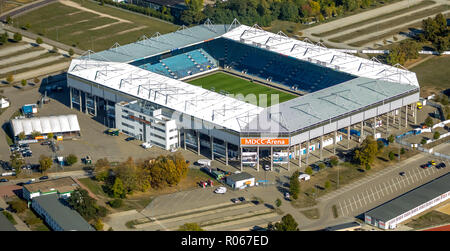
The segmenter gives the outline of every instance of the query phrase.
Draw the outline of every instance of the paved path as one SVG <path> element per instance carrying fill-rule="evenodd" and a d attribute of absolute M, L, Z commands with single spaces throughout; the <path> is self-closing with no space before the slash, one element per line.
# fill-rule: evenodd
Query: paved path
<path fill-rule="evenodd" d="M 27 43 L 27 44 L 10 45 L 10 46 L 5 47 L 1 47 L 0 50 L 0 57 L 7 56 L 7 55 L 15 53 L 19 51 L 27 49 L 32 47 L 32 45 Z"/>
<path fill-rule="evenodd" d="M 356 49 L 364 49 L 369 45 L 378 42 L 378 40 L 371 41 L 371 42 L 359 47 L 350 46 L 349 43 L 362 40 L 389 32 L 389 31 L 400 28 L 419 21 L 425 18 L 423 18 L 396 26 L 390 27 L 381 31 L 361 36 L 356 37 L 343 43 L 338 43 L 329 41 L 330 38 L 340 36 L 346 34 L 380 23 L 391 20 L 427 9 L 435 7 L 444 4 L 448 4 L 448 0 L 434 0 L 435 4 L 423 7 L 423 8 L 392 17 L 379 20 L 358 26 L 357 28 L 348 29 L 338 33 L 324 37 L 315 36 L 321 33 L 346 26 L 376 17 L 388 13 L 393 12 L 407 8 L 411 6 L 419 3 L 423 0 L 405 0 L 367 11 L 330 22 L 319 25 L 303 30 L 302 29 L 303 35 L 314 41 L 318 41 L 321 39 L 328 45 L 335 48 Z"/>
<path fill-rule="evenodd" d="M 0 74 L 3 74 L 12 72 L 16 70 L 20 70 L 20 69 L 36 67 L 37 66 L 51 62 L 56 61 L 63 58 L 63 56 L 61 55 L 57 55 L 57 54 L 54 56 L 52 56 L 39 59 L 31 61 L 30 62 L 12 66 L 3 68 L 0 69 Z"/>

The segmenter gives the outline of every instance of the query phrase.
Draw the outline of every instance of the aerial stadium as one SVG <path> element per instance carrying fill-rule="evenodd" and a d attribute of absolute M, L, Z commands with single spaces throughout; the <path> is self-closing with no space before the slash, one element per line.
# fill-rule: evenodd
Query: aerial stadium
<path fill-rule="evenodd" d="M 228 164 L 232 162 L 241 167 L 250 166 L 259 170 L 260 159 L 269 157 L 271 170 L 274 164 L 286 164 L 288 168 L 292 159 L 297 159 L 301 167 L 303 157 L 307 164 L 310 152 L 319 151 L 322 159 L 322 149 L 351 136 L 360 141 L 369 133 L 364 128 L 369 124 L 369 132 L 377 135 L 377 125 L 388 125 L 398 120 L 398 124 L 407 126 L 408 117 L 416 119 L 415 103 L 419 100 L 419 85 L 415 74 L 398 65 L 394 66 L 385 65 L 374 59 L 365 59 L 334 49 L 327 48 L 322 44 L 288 37 L 283 32 L 273 33 L 261 29 L 258 25 L 246 26 L 236 20 L 231 24 L 213 24 L 208 21 L 201 25 L 188 28 L 183 26 L 175 32 L 163 35 L 143 36 L 137 42 L 121 46 L 117 43 L 108 50 L 95 53 L 91 51 L 72 61 L 67 74 L 67 83 L 70 90 L 70 107 L 94 116 L 108 127 L 117 128 L 123 133 L 165 149 L 187 148 Z M 359 128 L 357 138 L 352 132 Z"/>

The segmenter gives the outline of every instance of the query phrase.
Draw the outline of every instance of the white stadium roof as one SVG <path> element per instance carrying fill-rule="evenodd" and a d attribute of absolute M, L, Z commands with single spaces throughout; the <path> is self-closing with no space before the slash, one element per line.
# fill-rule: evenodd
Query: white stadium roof
<path fill-rule="evenodd" d="M 259 128 L 251 129 L 255 123 L 254 119 L 271 117 L 270 124 L 276 124 L 280 132 L 292 132 L 347 113 L 351 110 L 358 110 L 394 97 L 408 93 L 417 91 L 419 87 L 416 75 L 400 66 L 391 66 L 380 63 L 376 59 L 368 60 L 306 41 L 300 41 L 286 36 L 281 32 L 276 34 L 262 30 L 256 25 L 252 27 L 240 25 L 224 33 L 221 37 L 258 47 L 280 54 L 354 75 L 358 78 L 316 92 L 310 93 L 273 107 L 263 108 L 171 78 L 157 74 L 126 63 L 96 60 L 92 57 L 86 56 L 72 60 L 68 74 L 93 83 L 92 87 L 98 85 L 105 86 L 114 90 L 125 93 L 133 97 L 149 101 L 211 123 L 215 126 L 229 129 L 240 132 L 266 131 Z M 321 111 L 331 107 L 323 98 L 331 95 L 338 96 L 342 105 L 334 105 L 332 110 Z M 312 116 L 310 111 L 301 111 L 298 107 L 306 106 L 310 110 L 313 104 L 319 114 Z M 357 101 L 350 102 L 351 97 L 356 97 Z M 274 114 L 274 110 L 280 115 L 274 116 L 267 114 Z M 358 95 L 362 90 L 365 95 Z M 289 118 L 289 122 L 281 121 Z"/>
<path fill-rule="evenodd" d="M 77 116 L 73 114 L 71 115 L 66 115 L 43 117 L 39 117 L 19 119 L 12 119 L 11 123 L 14 135 L 16 136 L 23 132 L 27 135 L 31 135 L 33 131 L 39 132 L 43 134 L 54 133 L 60 133 L 80 131 L 80 128 L 77 117 Z"/>
<path fill-rule="evenodd" d="M 419 87 L 416 74 L 405 69 L 399 65 L 395 66 L 391 66 L 383 64 L 374 59 L 370 60 L 362 58 L 332 49 L 329 49 L 320 44 L 314 44 L 307 40 L 301 41 L 288 37 L 282 32 L 276 34 L 262 30 L 259 26 L 255 25 L 251 27 L 244 25 L 240 25 L 221 36 L 243 43 L 248 44 L 267 49 L 273 52 L 310 62 L 351 74 L 356 76 L 382 80 L 398 83 L 410 84 Z"/>

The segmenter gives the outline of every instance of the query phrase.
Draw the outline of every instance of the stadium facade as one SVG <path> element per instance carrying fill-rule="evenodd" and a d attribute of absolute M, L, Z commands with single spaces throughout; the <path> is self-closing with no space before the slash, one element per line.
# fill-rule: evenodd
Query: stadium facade
<path fill-rule="evenodd" d="M 72 61 L 68 73 L 68 86 L 70 90 L 70 107 L 97 116 L 102 116 L 105 125 L 118 128 L 140 139 L 168 149 L 180 147 L 191 148 L 199 153 L 206 150 L 211 153 L 211 159 L 220 158 L 228 165 L 230 158 L 240 162 L 241 170 L 244 165 L 256 166 L 259 171 L 259 160 L 261 156 L 270 156 L 270 163 L 287 163 L 289 169 L 289 158 L 298 159 L 300 166 L 302 157 L 307 163 L 311 151 L 320 151 L 320 158 L 324 146 L 336 143 L 346 137 L 350 140 L 350 132 L 355 128 L 364 128 L 369 121 L 373 125 L 395 123 L 407 127 L 408 117 L 416 119 L 415 103 L 419 100 L 419 85 L 415 74 L 399 66 L 388 66 L 374 59 L 368 60 L 304 40 L 293 39 L 280 32 L 276 34 L 265 31 L 256 25 L 251 27 L 234 22 L 230 25 L 214 25 L 208 22 L 191 28 L 181 27 L 178 31 L 163 35 L 158 33 L 151 37 L 143 37 L 134 43 L 122 46 L 117 44 L 109 49 L 98 53 L 88 53 Z M 183 82 L 184 80 L 210 73 L 216 71 L 226 71 L 299 96 L 293 99 L 267 107 L 262 107 L 225 93 L 208 90 Z M 360 141 L 368 134 L 362 129 L 357 136 Z M 376 126 L 372 126 L 374 136 L 377 132 Z M 159 134 L 159 141 L 154 139 Z"/>

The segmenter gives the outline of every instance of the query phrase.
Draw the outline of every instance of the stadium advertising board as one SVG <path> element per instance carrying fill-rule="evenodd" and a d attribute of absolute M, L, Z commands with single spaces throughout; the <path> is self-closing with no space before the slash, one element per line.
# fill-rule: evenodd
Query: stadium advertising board
<path fill-rule="evenodd" d="M 289 138 L 241 138 L 240 140 L 241 146 L 289 146 Z"/>

